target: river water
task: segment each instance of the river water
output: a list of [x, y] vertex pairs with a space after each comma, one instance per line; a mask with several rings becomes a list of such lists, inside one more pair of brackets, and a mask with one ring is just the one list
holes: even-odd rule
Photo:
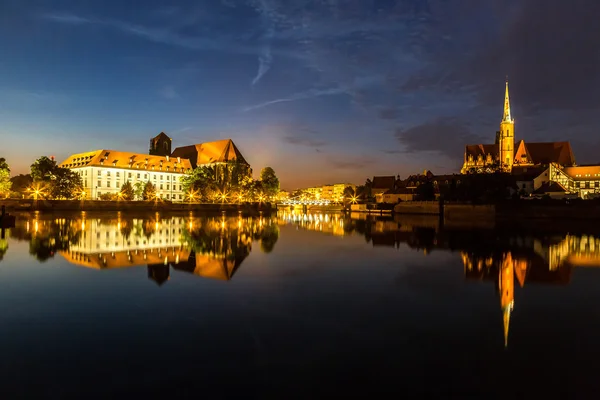
[[286, 213], [257, 217], [148, 214], [137, 216], [117, 214], [21, 215], [15, 228], [4, 231], [0, 244], [0, 394], [5, 398], [104, 398], [140, 395], [165, 396], [172, 398], [293, 398], [415, 396], [496, 398], [538, 395], [548, 398], [588, 398], [599, 387], [596, 364], [600, 350], [600, 237], [594, 234], [561, 232], [551, 234], [507, 229], [440, 226], [436, 218], [368, 218], [361, 216]]

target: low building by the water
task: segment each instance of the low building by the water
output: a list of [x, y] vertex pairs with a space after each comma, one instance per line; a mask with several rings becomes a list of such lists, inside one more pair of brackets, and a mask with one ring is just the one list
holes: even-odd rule
[[70, 156], [60, 164], [60, 167], [68, 168], [80, 175], [84, 186], [84, 193], [82, 197], [90, 199], [97, 199], [104, 194], [115, 195], [121, 191], [122, 185], [128, 182], [132, 184], [151, 182], [155, 186], [157, 198], [174, 201], [183, 201], [184, 195], [180, 179], [186, 174], [191, 172], [192, 168], [189, 160], [170, 156], [159, 156], [112, 150], [96, 150], [90, 152], [74, 154]]
[[102, 194], [115, 195], [119, 193], [124, 183], [129, 182], [133, 184], [150, 182], [155, 186], [157, 198], [173, 201], [184, 201], [185, 195], [181, 183], [182, 176], [189, 173], [195, 168], [205, 166], [220, 166], [234, 161], [247, 168], [247, 172], [251, 174], [250, 166], [232, 140], [228, 139], [180, 147], [171, 152], [172, 139], [162, 131], [160, 134], [150, 140], [149, 154], [144, 154], [115, 150], [97, 150], [71, 155], [59, 165], [74, 171], [81, 176], [84, 187], [83, 199], [99, 199]]

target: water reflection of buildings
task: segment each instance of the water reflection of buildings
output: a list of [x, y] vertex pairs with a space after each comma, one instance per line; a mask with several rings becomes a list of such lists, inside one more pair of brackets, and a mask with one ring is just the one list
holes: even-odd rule
[[[72, 264], [100, 270], [146, 265], [148, 269], [148, 277], [160, 285], [169, 279], [171, 268], [203, 277], [224, 280], [230, 280], [248, 255], [254, 241], [259, 241], [262, 252], [271, 252], [278, 238], [278, 224], [269, 218], [215, 217], [194, 218], [194, 216], [161, 218], [157, 213], [153, 218], [125, 218], [120, 215], [116, 218], [89, 218], [83, 212], [79, 218], [50, 220], [35, 218], [23, 222], [15, 232], [17, 239], [30, 240], [30, 247], [35, 243], [44, 250], [29, 251], [42, 261], [52, 256], [57, 252]], [[39, 238], [45, 238], [41, 245]]]
[[337, 236], [343, 236], [348, 233], [344, 229], [344, 218], [343, 214], [315, 213], [305, 213], [290, 211], [284, 211], [279, 214], [279, 222], [285, 224], [292, 224], [303, 229], [330, 234]]
[[492, 281], [499, 296], [503, 319], [505, 345], [508, 345], [508, 338], [511, 314], [515, 305], [515, 281], [522, 289], [526, 284], [544, 284], [565, 285], [569, 283], [573, 268], [580, 267], [600, 267], [600, 238], [589, 235], [566, 235], [551, 237], [544, 235], [519, 235], [509, 232], [490, 230], [449, 230], [438, 225], [437, 218], [407, 218], [402, 217], [393, 219], [366, 219], [368, 221], [346, 220], [346, 230], [362, 231], [373, 246], [388, 246], [399, 247], [402, 243], [413, 249], [422, 250], [426, 253], [438, 249], [460, 252], [464, 268], [464, 275], [467, 280]]

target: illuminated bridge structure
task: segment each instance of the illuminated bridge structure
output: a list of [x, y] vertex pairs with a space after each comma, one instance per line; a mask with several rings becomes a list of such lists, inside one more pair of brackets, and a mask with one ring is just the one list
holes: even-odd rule
[[299, 196], [295, 197], [292, 197], [280, 203], [281, 205], [302, 206], [321, 206], [338, 205], [341, 203], [328, 200], [315, 200], [303, 199]]

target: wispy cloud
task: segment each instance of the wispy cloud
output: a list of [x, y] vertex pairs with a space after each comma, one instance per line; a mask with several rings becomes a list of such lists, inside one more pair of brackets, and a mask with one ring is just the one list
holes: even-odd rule
[[[177, 29], [153, 27], [112, 19], [95, 19], [83, 17], [72, 13], [52, 13], [48, 14], [40, 14], [40, 18], [58, 23], [75, 25], [94, 24], [113, 28], [125, 33], [145, 39], [152, 42], [186, 48], [191, 50], [224, 52], [236, 54], [253, 55], [260, 52], [263, 65], [263, 73], [256, 74], [262, 76], [270, 67], [275, 51], [269, 46], [248, 43], [244, 43], [241, 39], [233, 34], [229, 35], [207, 36], [205, 32], [197, 35], [179, 33]], [[292, 58], [302, 59], [304, 55], [294, 50], [278, 49], [276, 54]]]
[[78, 25], [81, 24], [92, 23], [92, 20], [75, 15], [71, 14], [44, 14], [42, 17], [45, 19], [61, 23], [68, 24], [74, 24]]
[[183, 128], [173, 131], [173, 133], [182, 133], [188, 131], [192, 129], [192, 127], [183, 127]]
[[270, 44], [266, 44], [263, 50], [258, 59], [259, 65], [257, 74], [253, 80], [252, 83], [253, 86], [264, 76], [271, 67], [272, 59]]
[[335, 95], [347, 93], [347, 90], [343, 88], [332, 88], [328, 89], [313, 89], [306, 91], [297, 93], [286, 98], [282, 98], [269, 101], [257, 104], [252, 106], [246, 107], [242, 110], [245, 112], [265, 107], [271, 105], [279, 103], [296, 101], [306, 99], [330, 95]]
[[56, 14], [45, 14], [41, 15], [41, 19], [46, 19], [54, 22], [68, 24], [92, 24], [103, 25], [114, 28], [126, 33], [146, 39], [153, 42], [177, 46], [195, 50], [200, 50], [229, 51], [250, 54], [256, 50], [237, 45], [233, 40], [221, 37], [217, 40], [202, 36], [183, 35], [170, 30], [145, 26], [116, 20], [106, 19], [92, 19], [83, 17], [73, 14], [66, 13]]
[[261, 0], [257, 8], [258, 12], [262, 15], [263, 23], [269, 26], [263, 40], [264, 44], [258, 59], [259, 64], [257, 74], [251, 83], [253, 87], [267, 72], [271, 67], [273, 59], [271, 52], [271, 41], [275, 33], [274, 23], [270, 17], [272, 14], [266, 0]]

